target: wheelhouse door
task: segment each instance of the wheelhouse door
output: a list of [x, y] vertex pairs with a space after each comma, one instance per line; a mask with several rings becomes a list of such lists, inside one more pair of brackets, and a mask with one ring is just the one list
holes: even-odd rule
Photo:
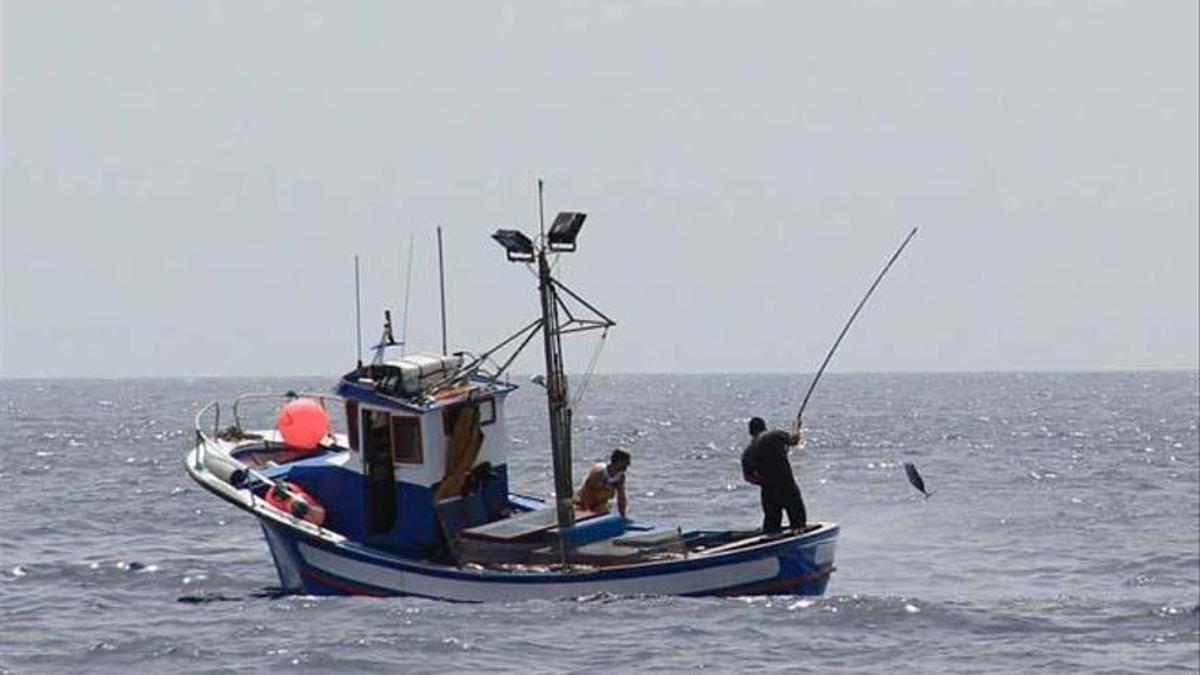
[[363, 410], [360, 440], [363, 448], [363, 460], [365, 476], [365, 505], [367, 534], [379, 534], [391, 531], [396, 521], [396, 492], [391, 431], [391, 415], [383, 410]]

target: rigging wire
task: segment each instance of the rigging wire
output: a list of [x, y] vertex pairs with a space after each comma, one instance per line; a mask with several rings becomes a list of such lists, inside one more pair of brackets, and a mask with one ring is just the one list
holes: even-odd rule
[[599, 338], [586, 371], [582, 378], [578, 389], [570, 404], [570, 408], [573, 412], [583, 398], [590, 384], [593, 375], [597, 366], [602, 350], [605, 345], [608, 332], [608, 328], [606, 327]]

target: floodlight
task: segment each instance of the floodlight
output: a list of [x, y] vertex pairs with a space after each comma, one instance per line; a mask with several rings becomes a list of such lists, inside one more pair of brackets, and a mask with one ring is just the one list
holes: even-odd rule
[[587, 214], [575, 212], [559, 212], [555, 218], [548, 235], [548, 245], [550, 250], [558, 252], [568, 252], [576, 250], [576, 240]]
[[492, 236], [505, 250], [509, 261], [529, 262], [535, 259], [533, 242], [524, 234], [518, 230], [506, 229], [499, 229]]

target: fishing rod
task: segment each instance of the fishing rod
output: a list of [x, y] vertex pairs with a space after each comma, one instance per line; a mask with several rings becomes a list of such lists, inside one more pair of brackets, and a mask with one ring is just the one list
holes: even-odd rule
[[[797, 433], [801, 426], [802, 415], [819, 380], [848, 330], [868, 300], [887, 272], [919, 229], [914, 227], [885, 265], [867, 291], [842, 329], [818, 370], [805, 395], [797, 414], [795, 426]], [[927, 491], [923, 478], [913, 464], [905, 461], [903, 465], [909, 483], [924, 495], [927, 500], [931, 493]]]
[[857, 306], [830, 349], [810, 385], [800, 406], [796, 419], [795, 429], [800, 429], [803, 413], [817, 384], [835, 352], [852, 324], [884, 276], [919, 229], [914, 227], [885, 265]]

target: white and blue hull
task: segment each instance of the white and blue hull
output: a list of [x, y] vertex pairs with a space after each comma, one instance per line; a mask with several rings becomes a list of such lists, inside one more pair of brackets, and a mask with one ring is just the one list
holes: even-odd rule
[[[788, 531], [766, 536], [745, 532], [702, 531], [679, 533], [683, 545], [666, 554], [617, 563], [614, 559], [599, 565], [491, 564], [436, 562], [367, 545], [361, 540], [283, 512], [244, 484], [230, 483], [231, 470], [241, 466], [229, 454], [231, 443], [203, 438], [184, 460], [190, 476], [209, 491], [259, 519], [284, 592], [321, 595], [413, 596], [463, 602], [506, 601], [587, 596], [604, 593], [625, 596], [648, 595], [723, 596], [746, 595], [823, 595], [832, 572], [839, 525], [831, 523], [819, 524], [803, 533]], [[546, 508], [533, 499], [509, 494], [509, 500], [517, 510]], [[643, 524], [632, 529], [643, 532], [655, 529]]]
[[829, 524], [800, 536], [790, 536], [727, 552], [581, 571], [554, 571], [539, 567], [517, 572], [453, 567], [400, 558], [347, 541], [335, 543], [305, 533], [278, 521], [263, 519], [264, 531], [284, 590], [317, 595], [406, 595], [467, 602], [573, 597], [602, 593], [621, 595], [750, 595], [767, 594], [822, 595], [831, 575], [838, 527]]

